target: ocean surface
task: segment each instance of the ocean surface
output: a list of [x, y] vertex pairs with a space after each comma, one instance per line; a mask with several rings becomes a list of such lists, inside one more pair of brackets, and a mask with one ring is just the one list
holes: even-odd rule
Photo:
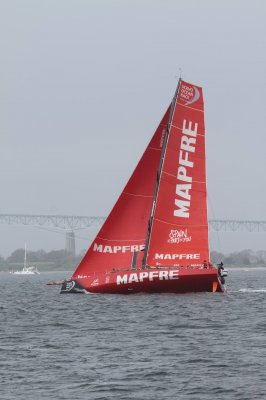
[[70, 272], [44, 273], [38, 276], [17, 276], [0, 272], [0, 400], [76, 399], [160, 400], [164, 399], [205, 400], [234, 399], [245, 400], [266, 399], [266, 269], [235, 269], [230, 271], [227, 281], [228, 292], [224, 294], [148, 295], [143, 294], [129, 295], [59, 295], [60, 287], [45, 285], [49, 281], [70, 277]]

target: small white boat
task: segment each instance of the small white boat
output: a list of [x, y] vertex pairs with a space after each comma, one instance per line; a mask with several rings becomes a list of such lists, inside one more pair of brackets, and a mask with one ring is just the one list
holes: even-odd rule
[[10, 272], [17, 275], [33, 275], [40, 274], [40, 272], [36, 269], [38, 268], [34, 266], [31, 266], [27, 267], [22, 267], [24, 268], [20, 271], [19, 271]]
[[25, 246], [24, 261], [24, 265], [22, 270], [17, 271], [13, 271], [9, 272], [12, 274], [21, 275], [33, 275], [40, 274], [36, 266], [27, 266], [26, 255], [26, 243]]

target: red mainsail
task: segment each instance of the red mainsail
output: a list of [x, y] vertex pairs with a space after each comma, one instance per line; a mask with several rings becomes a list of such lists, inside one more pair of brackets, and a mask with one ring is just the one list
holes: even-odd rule
[[147, 234], [148, 222], [150, 216], [157, 173], [159, 166], [164, 141], [166, 134], [170, 111], [170, 106], [164, 116], [132, 175], [115, 205], [72, 277], [74, 279], [83, 276], [91, 276], [96, 274], [109, 272], [113, 269], [126, 269], [131, 268], [132, 256], [141, 250], [136, 261], [136, 266], [141, 266], [144, 248]]
[[202, 265], [204, 260], [209, 261], [208, 229], [207, 213], [206, 190], [205, 141], [204, 106], [202, 88], [180, 80], [175, 99], [172, 105], [172, 109], [168, 126], [168, 135], [161, 166], [150, 222], [150, 230], [147, 243], [146, 256], [146, 264], [152, 266], [163, 266]]

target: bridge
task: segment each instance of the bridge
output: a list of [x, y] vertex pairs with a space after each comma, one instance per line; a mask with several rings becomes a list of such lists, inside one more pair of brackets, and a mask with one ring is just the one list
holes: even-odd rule
[[[20, 214], [0, 214], [0, 224], [6, 224], [27, 225], [37, 227], [56, 228], [65, 231], [66, 235], [66, 251], [71, 254], [75, 254], [75, 231], [81, 229], [94, 227], [99, 228], [107, 218], [102, 216], [80, 216], [58, 215], [42, 215]], [[266, 221], [244, 220], [215, 220], [211, 219], [209, 222], [210, 229], [215, 231], [232, 232], [243, 231], [250, 232], [266, 232]]]

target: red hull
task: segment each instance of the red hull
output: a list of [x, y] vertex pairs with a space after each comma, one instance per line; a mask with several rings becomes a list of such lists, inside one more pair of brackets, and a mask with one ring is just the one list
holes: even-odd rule
[[221, 283], [216, 269], [212, 267], [207, 269], [201, 268], [166, 268], [156, 269], [143, 269], [123, 271], [117, 271], [105, 274], [90, 276], [80, 276], [74, 280], [65, 283], [62, 288], [61, 293], [68, 293], [72, 292], [83, 293], [81, 292], [98, 293], [127, 294], [144, 292], [145, 293], [178, 293], [201, 292], [225, 292], [224, 286]]

